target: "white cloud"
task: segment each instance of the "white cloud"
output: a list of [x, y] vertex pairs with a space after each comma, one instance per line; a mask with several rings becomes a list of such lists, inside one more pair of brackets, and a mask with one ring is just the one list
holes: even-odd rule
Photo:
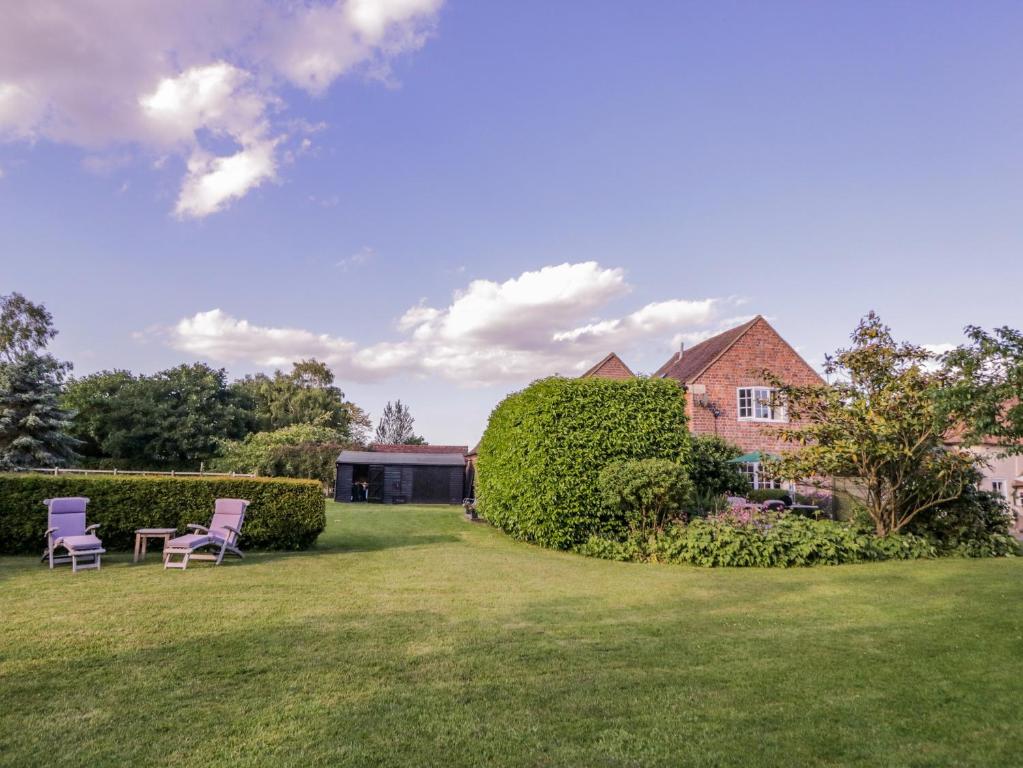
[[373, 260], [376, 255], [374, 249], [368, 246], [365, 246], [355, 253], [338, 261], [337, 265], [343, 272], [366, 264]]
[[265, 366], [283, 365], [303, 357], [313, 357], [334, 362], [351, 353], [355, 347], [354, 343], [341, 338], [297, 329], [261, 327], [233, 317], [217, 308], [180, 320], [172, 330], [171, 343], [176, 348], [217, 361], [228, 362], [250, 362]]
[[179, 216], [200, 218], [223, 209], [232, 200], [240, 197], [266, 180], [274, 178], [276, 167], [274, 152], [275, 141], [267, 140], [253, 143], [233, 155], [226, 157], [209, 156], [199, 151], [194, 152], [188, 163], [188, 173], [183, 184], [176, 206], [175, 211]]
[[[185, 159], [187, 171], [175, 211], [182, 216], [203, 216], [221, 209], [274, 175], [281, 155], [287, 160], [312, 150], [308, 135], [323, 127], [295, 116], [285, 119], [281, 85], [287, 80], [313, 94], [322, 94], [338, 78], [360, 68], [368, 76], [379, 76], [392, 58], [423, 46], [444, 0], [321, 0], [284, 4], [273, 0], [111, 0], [69, 3], [62, 0], [35, 0], [6, 7], [0, 30], [0, 142], [51, 141], [79, 146], [99, 157], [126, 146], [165, 159], [168, 154]], [[224, 149], [224, 139], [235, 146]]]
[[933, 355], [938, 356], [949, 352], [956, 349], [957, 345], [952, 343], [944, 342], [945, 343], [926, 344], [922, 345], [924, 349]]
[[295, 85], [315, 95], [322, 94], [334, 80], [358, 65], [368, 62], [372, 74], [383, 79], [388, 79], [387, 59], [416, 50], [426, 42], [443, 0], [350, 0], [345, 2], [306, 7], [300, 12], [288, 17], [270, 33], [269, 54], [276, 68]]
[[185, 318], [164, 333], [173, 348], [218, 362], [247, 362], [268, 367], [312, 356], [330, 363], [343, 379], [370, 380], [396, 375], [437, 376], [466, 385], [527, 381], [538, 376], [582, 371], [614, 346], [626, 354], [626, 346], [655, 343], [660, 347], [672, 335], [697, 333], [718, 320], [718, 309], [724, 300], [707, 299], [689, 300], [679, 299], [648, 304], [620, 318], [587, 320], [592, 314], [629, 291], [622, 269], [604, 268], [594, 261], [545, 267], [505, 281], [475, 280], [456, 294], [445, 308], [429, 307], [424, 301], [406, 310], [397, 323], [400, 339], [363, 345], [346, 338], [302, 330], [259, 326], [216, 309]]

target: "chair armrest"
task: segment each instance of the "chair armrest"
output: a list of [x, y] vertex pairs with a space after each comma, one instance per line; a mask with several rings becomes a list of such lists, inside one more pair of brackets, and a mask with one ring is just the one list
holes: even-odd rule
[[99, 528], [101, 524], [95, 524], [88, 526], [85, 530], [86, 534], [87, 533], [94, 531]]
[[209, 529], [204, 526], [196, 524], [187, 524], [186, 528], [199, 532], [203, 532], [208, 533]]
[[228, 530], [235, 534], [235, 535], [240, 537], [240, 531], [237, 529], [229, 525], [224, 525], [223, 527]]
[[59, 529], [57, 528], [50, 528], [45, 532], [44, 536], [48, 537], [53, 533], [54, 533]]

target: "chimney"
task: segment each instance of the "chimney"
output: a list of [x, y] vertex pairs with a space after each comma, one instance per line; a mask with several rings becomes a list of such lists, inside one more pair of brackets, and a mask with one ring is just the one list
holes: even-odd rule
[[676, 361], [680, 361], [683, 356], [685, 349], [685, 344], [683, 340], [679, 346], [679, 350], [676, 355]]

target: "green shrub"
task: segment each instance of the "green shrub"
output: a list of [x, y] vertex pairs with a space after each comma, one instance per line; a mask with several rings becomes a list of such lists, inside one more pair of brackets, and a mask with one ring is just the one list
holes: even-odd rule
[[711, 515], [719, 514], [729, 509], [730, 505], [728, 499], [724, 494], [709, 492], [696, 488], [691, 496], [685, 511], [689, 519], [705, 518]]
[[684, 390], [672, 379], [636, 379], [625, 381], [549, 378], [535, 383], [501, 402], [492, 414], [479, 448], [477, 490], [480, 515], [514, 537], [551, 547], [566, 548], [586, 540], [591, 533], [618, 535], [624, 527], [620, 516], [609, 512], [600, 502], [597, 480], [602, 468], [617, 461], [655, 458], [666, 459], [689, 467], [689, 437], [686, 425]]
[[675, 462], [664, 459], [644, 459], [615, 462], [605, 467], [598, 476], [598, 486], [605, 506], [612, 515], [618, 515], [632, 531], [645, 531], [660, 530], [668, 519], [678, 516], [692, 493], [692, 485], [685, 468]]
[[1012, 518], [1010, 508], [1001, 494], [980, 490], [972, 485], [967, 487], [958, 499], [925, 511], [912, 520], [907, 529], [916, 534], [930, 539], [941, 552], [968, 557], [1006, 556], [1017, 553], [1018, 545], [1010, 534]]
[[207, 478], [96, 476], [51, 476], [39, 474], [0, 474], [0, 552], [11, 553], [43, 551], [48, 515], [42, 502], [46, 498], [80, 496], [89, 497], [88, 522], [102, 524], [99, 533], [107, 549], [128, 549], [133, 545], [135, 529], [143, 527], [173, 527], [184, 533], [187, 523], [207, 524], [212, 515], [215, 498], [243, 498], [252, 502], [247, 512], [241, 538], [241, 547], [281, 550], [303, 549], [311, 546], [325, 526], [325, 501], [320, 484], [312, 481], [252, 478]]
[[608, 560], [689, 564], [707, 567], [790, 567], [843, 564], [890, 559], [912, 559], [936, 556], [935, 549], [924, 539], [910, 535], [892, 535], [881, 539], [848, 525], [828, 520], [813, 520], [789, 515], [768, 525], [740, 524], [726, 520], [698, 519], [686, 525], [674, 525], [657, 534], [645, 537], [633, 536], [623, 540], [592, 537], [575, 549], [579, 553]]
[[279, 445], [271, 449], [261, 474], [272, 477], [283, 477], [319, 480], [324, 488], [331, 496], [336, 478], [337, 459], [341, 451], [351, 446], [340, 443], [300, 443], [295, 445]]
[[586, 556], [601, 559], [623, 562], [641, 562], [647, 559], [646, 550], [636, 546], [636, 541], [631, 537], [623, 541], [592, 535], [586, 541], [576, 546], [574, 551]]
[[751, 490], [747, 476], [731, 460], [745, 453], [741, 448], [715, 435], [699, 435], [692, 438], [692, 445], [690, 478], [699, 493], [716, 495], [727, 494], [743, 496]]

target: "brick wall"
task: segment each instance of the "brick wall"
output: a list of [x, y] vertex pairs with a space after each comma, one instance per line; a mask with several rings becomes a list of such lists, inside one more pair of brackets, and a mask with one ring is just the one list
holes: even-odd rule
[[[738, 420], [737, 388], [748, 386], [767, 385], [764, 380], [750, 371], [766, 369], [789, 383], [804, 385], [819, 383], [820, 379], [816, 373], [771, 327], [767, 322], [760, 319], [745, 334], [702, 374], [688, 383], [705, 385], [708, 399], [722, 411], [717, 421], [717, 434], [738, 445], [746, 452], [758, 450], [777, 454], [787, 447], [767, 431], [773, 424]], [[696, 405], [691, 391], [687, 399], [687, 411], [690, 418], [690, 429], [695, 434], [715, 434], [715, 421], [709, 409]]]
[[615, 354], [613, 355], [585, 374], [584, 377], [596, 377], [617, 380], [625, 380], [634, 378], [634, 375]]

